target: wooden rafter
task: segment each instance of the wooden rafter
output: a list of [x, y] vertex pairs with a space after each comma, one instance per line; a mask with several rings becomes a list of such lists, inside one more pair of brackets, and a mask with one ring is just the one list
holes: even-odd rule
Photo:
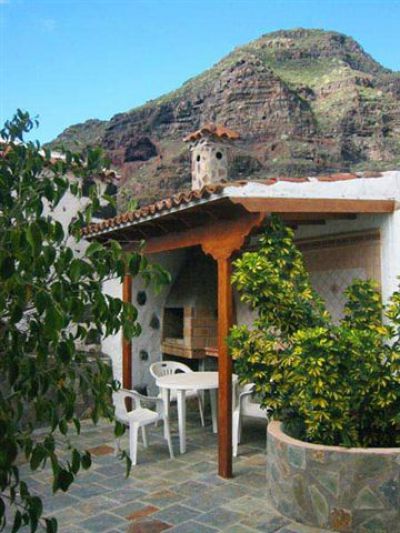
[[395, 209], [395, 201], [391, 200], [359, 199], [303, 198], [257, 198], [231, 197], [230, 199], [233, 203], [242, 205], [247, 211], [252, 212], [289, 213], [352, 213], [356, 214], [367, 213], [392, 213]]
[[264, 214], [256, 213], [248, 213], [244, 212], [242, 216], [234, 220], [211, 223], [182, 231], [171, 233], [167, 235], [148, 239], [145, 246], [145, 253], [155, 253], [194, 246], [201, 245], [205, 253], [212, 255], [215, 259], [222, 253], [224, 253], [224, 249], [231, 250], [239, 249], [243, 243], [245, 238], [252, 229], [260, 224], [264, 217]]

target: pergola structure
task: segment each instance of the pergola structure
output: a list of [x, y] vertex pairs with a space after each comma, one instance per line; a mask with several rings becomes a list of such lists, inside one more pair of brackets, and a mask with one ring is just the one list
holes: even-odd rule
[[[278, 180], [269, 180], [249, 188], [250, 182], [210, 185], [201, 190], [183, 193], [135, 211], [86, 227], [85, 237], [105, 242], [110, 239], [118, 240], [125, 249], [132, 251], [139, 241], [145, 240], [145, 254], [151, 254], [198, 246], [218, 263], [218, 361], [219, 383], [218, 408], [218, 441], [219, 445], [218, 474], [226, 479], [232, 477], [232, 364], [226, 341], [233, 319], [233, 297], [230, 279], [232, 258], [243, 246], [248, 237], [260, 231], [266, 218], [273, 213], [278, 214], [288, 224], [295, 227], [301, 224], [322, 224], [328, 219], [353, 218], [361, 214], [382, 214], [394, 212], [395, 201], [387, 197], [359, 198], [353, 192], [353, 197], [332, 197], [332, 186], [326, 196], [316, 195], [308, 197], [271, 196], [270, 191]], [[122, 356], [123, 360], [123, 387], [132, 388], [132, 344], [123, 340]], [[123, 285], [123, 300], [132, 301], [132, 276], [126, 276]], [[337, 181], [361, 178], [355, 175], [340, 176]], [[299, 187], [305, 180], [287, 179]]]

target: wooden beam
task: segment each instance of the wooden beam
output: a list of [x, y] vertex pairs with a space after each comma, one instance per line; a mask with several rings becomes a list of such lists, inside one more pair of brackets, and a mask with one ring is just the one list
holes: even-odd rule
[[208, 232], [202, 236], [201, 245], [204, 252], [211, 255], [217, 262], [218, 266], [218, 370], [219, 374], [218, 409], [218, 472], [221, 477], [228, 478], [233, 477], [232, 466], [232, 361], [228, 348], [227, 339], [233, 320], [233, 300], [231, 280], [231, 258], [234, 252], [241, 248], [250, 232], [260, 225], [265, 217], [265, 213], [258, 213], [255, 218], [242, 215], [237, 221], [227, 221], [223, 224], [213, 224], [214, 232]]
[[291, 220], [285, 221], [286, 225], [293, 226], [297, 227], [301, 225], [305, 226], [310, 225], [325, 225], [327, 220], [323, 219], [314, 219], [306, 220], [304, 219], [300, 220], [295, 219]]
[[218, 402], [218, 471], [219, 475], [225, 478], [232, 478], [232, 360], [228, 350], [227, 339], [232, 322], [232, 287], [230, 279], [231, 277], [231, 261], [229, 257], [226, 257], [218, 259], [218, 363], [219, 379]]
[[243, 243], [245, 238], [253, 228], [259, 225], [265, 217], [265, 213], [248, 213], [245, 211], [235, 219], [227, 221], [211, 222], [198, 227], [176, 232], [161, 236], [148, 239], [145, 245], [145, 253], [155, 253], [194, 246], [201, 245], [204, 251], [212, 256], [216, 259], [221, 252], [221, 246], [226, 250], [232, 251], [240, 248]]
[[[123, 336], [122, 341], [122, 382], [123, 388], [130, 390], [132, 389], [132, 345], [131, 341], [127, 341]], [[125, 302], [131, 302], [132, 296], [132, 275], [125, 275], [123, 282], [122, 293], [122, 300]]]
[[290, 222], [293, 220], [300, 222], [304, 221], [306, 222], [316, 220], [326, 220], [324, 221], [333, 220], [353, 220], [357, 219], [357, 214], [353, 213], [323, 213], [315, 212], [311, 213], [307, 212], [302, 213], [296, 212], [292, 213], [280, 212], [279, 214], [280, 218], [286, 222]]
[[395, 200], [389, 200], [344, 199], [320, 198], [257, 198], [231, 197], [230, 200], [235, 204], [240, 204], [248, 211], [252, 213], [257, 212], [284, 213], [348, 213], [392, 213], [395, 209]]

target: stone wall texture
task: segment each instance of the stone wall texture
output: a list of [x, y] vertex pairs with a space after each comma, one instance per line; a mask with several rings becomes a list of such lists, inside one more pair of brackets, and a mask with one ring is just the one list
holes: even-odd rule
[[275, 421], [268, 425], [267, 452], [267, 477], [268, 489], [274, 505], [282, 514], [302, 523], [336, 531], [360, 533], [373, 532], [400, 532], [400, 448], [383, 449], [349, 449], [304, 443], [289, 437], [282, 432], [280, 423]]
[[192, 164], [191, 168], [192, 180], [192, 189], [196, 190], [200, 189], [206, 185], [213, 183], [218, 183], [228, 178], [228, 172], [229, 156], [227, 146], [222, 142], [217, 142], [206, 137], [195, 143], [191, 149], [192, 155], [191, 154]]

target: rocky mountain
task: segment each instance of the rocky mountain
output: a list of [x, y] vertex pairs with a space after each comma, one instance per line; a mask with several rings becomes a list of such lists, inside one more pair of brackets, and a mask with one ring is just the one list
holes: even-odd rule
[[400, 73], [385, 69], [369, 55], [350, 37], [335, 32], [297, 29], [270, 33], [235, 50], [210, 69], [188, 81], [175, 91], [127, 112], [117, 114], [109, 121], [91, 120], [68, 128], [50, 144], [54, 148], [62, 144], [71, 149], [84, 149], [87, 145], [101, 144], [108, 153], [114, 166], [120, 171], [122, 178], [119, 193], [119, 204], [122, 209], [129, 198], [134, 197], [143, 202], [166, 196], [190, 186], [190, 169], [188, 148], [182, 141], [183, 136], [207, 122], [217, 122], [240, 132], [241, 136], [233, 163], [231, 179], [248, 178], [256, 179], [273, 175], [311, 175], [316, 173], [368, 169], [375, 170], [400, 167]]

